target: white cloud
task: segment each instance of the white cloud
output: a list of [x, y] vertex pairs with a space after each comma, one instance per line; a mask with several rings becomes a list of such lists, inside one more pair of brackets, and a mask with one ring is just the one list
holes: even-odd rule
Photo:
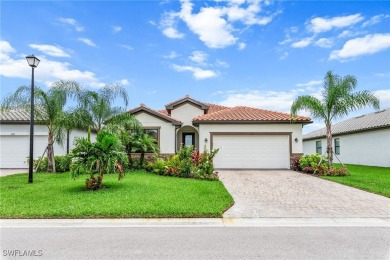
[[[94, 73], [90, 71], [82, 71], [72, 68], [71, 64], [67, 62], [62, 62], [51, 60], [45, 57], [39, 57], [41, 61], [39, 65], [35, 70], [35, 80], [40, 83], [43, 83], [48, 86], [52, 83], [61, 79], [70, 80], [74, 80], [86, 86], [95, 87], [100, 87], [106, 85], [100, 81]], [[31, 69], [28, 65], [24, 57], [20, 59], [20, 56], [24, 56], [26, 55], [17, 54], [14, 48], [7, 42], [1, 40], [0, 45], [1, 49], [0, 72], [0, 76], [8, 77], [30, 79], [31, 75]], [[3, 48], [4, 45], [7, 48]]]
[[171, 51], [170, 53], [164, 56], [163, 57], [163, 58], [168, 59], [173, 59], [179, 56], [175, 51]]
[[64, 18], [60, 17], [62, 18], [58, 18], [58, 22], [59, 21], [62, 23], [67, 24], [73, 26], [76, 31], [80, 32], [84, 31], [84, 27], [80, 25], [79, 24], [75, 19], [71, 18]]
[[380, 100], [380, 106], [383, 108], [390, 108], [390, 89], [386, 89], [384, 90], [380, 90], [374, 91], [374, 93]]
[[183, 72], [188, 71], [194, 73], [192, 74], [195, 79], [200, 80], [209, 78], [213, 78], [218, 76], [217, 72], [210, 70], [192, 66], [185, 66], [173, 64], [172, 67], [175, 70], [179, 72]]
[[178, 13], [170, 12], [163, 14], [163, 18], [160, 23], [160, 26], [164, 35], [169, 38], [176, 39], [180, 39], [184, 37], [184, 34], [179, 32], [176, 28], [177, 24], [176, 19], [179, 15]]
[[[246, 27], [254, 25], [265, 25], [272, 21], [273, 17], [280, 12], [265, 16], [259, 15], [262, 10], [261, 5], [267, 5], [267, 3], [259, 0], [243, 1], [236, 1], [218, 2], [218, 5], [212, 6], [201, 7], [198, 12], [194, 12], [192, 3], [188, 0], [181, 0], [181, 10], [178, 12], [170, 12], [163, 15], [160, 25], [163, 34], [170, 38], [181, 38], [185, 35], [177, 31], [177, 21], [180, 20], [184, 22], [193, 33], [197, 35], [204, 44], [210, 48], [224, 48], [231, 45], [237, 44], [238, 40], [238, 36], [241, 30], [233, 27], [233, 23], [237, 24], [239, 22], [245, 25]], [[244, 43], [239, 43], [238, 49], [246, 48]]]
[[117, 33], [121, 31], [122, 29], [122, 27], [120, 26], [112, 26], [112, 29], [113, 33]]
[[309, 81], [305, 83], [299, 83], [295, 85], [298, 87], [310, 87], [320, 85], [324, 82], [321, 80], [312, 80], [310, 81]]
[[200, 40], [204, 42], [207, 47], [214, 48], [223, 48], [235, 44], [238, 38], [232, 35], [233, 27], [226, 20], [222, 18], [223, 12], [220, 8], [206, 7], [202, 7], [199, 13], [195, 14], [192, 13], [192, 9], [193, 5], [187, 0], [182, 0], [182, 8], [180, 14], [180, 18], [185, 22], [192, 32], [198, 35]]
[[309, 38], [305, 38], [297, 42], [295, 42], [291, 44], [291, 47], [296, 48], [302, 48], [306, 47], [312, 43], [313, 39], [313, 37], [307, 37]]
[[191, 56], [188, 57], [190, 60], [196, 63], [201, 65], [205, 65], [208, 57], [208, 54], [204, 53], [206, 52], [198, 51], [193, 51]]
[[238, 45], [238, 48], [236, 49], [240, 50], [244, 50], [246, 48], [246, 44], [242, 42], [241, 41]]
[[55, 57], [70, 57], [70, 55], [66, 53], [59, 47], [53, 45], [41, 44], [30, 44], [29, 47], [40, 51], [47, 55]]
[[118, 83], [120, 83], [122, 85], [129, 85], [130, 84], [129, 80], [125, 79], [121, 79], [123, 80], [119, 80]]
[[230, 66], [228, 62], [221, 60], [217, 60], [215, 64], [215, 65], [219, 67], [228, 68]]
[[371, 34], [364, 36], [366, 37], [357, 38], [347, 41], [344, 45], [341, 50], [335, 50], [331, 52], [329, 59], [333, 60], [334, 59], [339, 59], [343, 60], [352, 58], [364, 55], [368, 55], [376, 53], [384, 50], [390, 48], [390, 33], [386, 34]]
[[372, 17], [367, 21], [362, 24], [362, 27], [365, 27], [374, 25], [381, 22], [382, 19], [389, 18], [390, 16], [390, 15], [380, 14], [381, 15], [376, 15]]
[[358, 14], [328, 18], [319, 17], [313, 18], [308, 22], [307, 27], [309, 31], [316, 33], [320, 33], [328, 31], [333, 29], [334, 28], [341, 28], [348, 27], [357, 23], [363, 20], [365, 18], [362, 16], [358, 13]]
[[130, 45], [123, 44], [119, 44], [119, 46], [124, 48], [130, 51], [135, 50], [133, 49], [135, 48]]
[[78, 38], [78, 40], [89, 46], [96, 47], [96, 44], [91, 40], [87, 38]]
[[334, 44], [333, 40], [328, 38], [321, 38], [319, 39], [314, 43], [315, 45], [320, 47], [323, 48], [331, 48]]

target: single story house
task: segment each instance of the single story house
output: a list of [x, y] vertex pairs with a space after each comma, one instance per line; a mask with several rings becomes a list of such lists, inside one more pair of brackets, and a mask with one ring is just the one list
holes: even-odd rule
[[161, 154], [167, 155], [176, 153], [182, 145], [192, 145], [201, 152], [205, 150], [220, 149], [213, 161], [216, 169], [290, 169], [290, 158], [302, 154], [302, 129], [303, 125], [311, 123], [311, 118], [299, 116], [292, 121], [289, 114], [242, 106], [230, 107], [207, 103], [196, 100], [187, 95], [185, 97], [165, 105], [165, 109], [155, 110], [142, 104], [128, 112], [134, 115], [141, 122], [146, 132], [156, 137]]
[[[0, 168], [28, 168], [27, 159], [29, 155], [30, 133], [30, 113], [23, 110], [10, 110], [8, 111], [0, 111]], [[34, 159], [41, 157], [48, 144], [48, 130], [46, 125], [34, 124]], [[63, 146], [58, 145], [55, 141], [54, 146], [54, 151], [55, 155], [65, 155], [67, 151], [73, 149], [73, 141], [76, 136], [87, 136], [87, 131], [75, 130], [70, 132], [68, 138], [69, 142], [65, 141]]]
[[[332, 142], [333, 150], [342, 163], [375, 166], [390, 167], [390, 107], [383, 110], [355, 117], [332, 125], [333, 143]], [[312, 154], [314, 153], [325, 154], [327, 145], [326, 138], [326, 129], [325, 128], [309, 133], [303, 136], [303, 150], [304, 154]], [[338, 162], [335, 157], [335, 162]]]

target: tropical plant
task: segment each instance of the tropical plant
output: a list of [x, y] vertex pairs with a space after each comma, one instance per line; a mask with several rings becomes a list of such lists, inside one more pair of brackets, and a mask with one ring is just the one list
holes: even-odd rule
[[140, 157], [139, 166], [143, 168], [144, 163], [145, 153], [149, 152], [150, 153], [154, 153], [154, 154], [158, 153], [159, 149], [155, 138], [147, 134], [142, 132], [134, 137], [135, 144], [134, 151], [136, 152], [140, 152]]
[[128, 158], [129, 165], [133, 166], [132, 153], [138, 143], [138, 140], [142, 132], [142, 126], [140, 122], [135, 118], [135, 116], [128, 113], [123, 113], [113, 117], [106, 121], [105, 125], [105, 129], [110, 132], [117, 135], [120, 139], [125, 148]]
[[[113, 105], [118, 102], [118, 98], [122, 100], [127, 107], [128, 101], [128, 95], [124, 87], [116, 84], [108, 84], [101, 88], [100, 88], [98, 92], [92, 91], [84, 91], [82, 97], [83, 102], [79, 108], [78, 113], [83, 114], [88, 110], [88, 123], [94, 132], [98, 132], [103, 129], [104, 123], [111, 118], [124, 112], [125, 108], [118, 106]], [[84, 118], [87, 116], [81, 116]]]
[[[48, 129], [48, 137], [47, 156], [48, 160], [47, 167], [48, 172], [56, 172], [53, 145], [55, 141], [62, 146], [65, 137], [68, 130], [70, 131], [80, 125], [81, 125], [85, 118], [79, 117], [72, 117], [73, 112], [71, 108], [66, 109], [66, 106], [68, 98], [72, 98], [76, 99], [80, 98], [81, 88], [77, 82], [73, 81], [66, 81], [62, 80], [52, 84], [50, 88], [46, 91], [38, 87], [35, 87], [34, 92], [34, 102], [35, 106], [34, 113], [34, 120], [46, 125]], [[15, 109], [21, 109], [30, 112], [31, 86], [20, 86], [14, 93], [7, 96], [1, 103], [1, 108], [6, 110]]]
[[86, 188], [95, 190], [103, 187], [102, 184], [103, 178], [105, 173], [114, 173], [117, 168], [118, 172], [118, 180], [123, 179], [124, 169], [123, 165], [128, 161], [126, 155], [123, 151], [123, 147], [119, 137], [107, 131], [103, 130], [97, 134], [96, 143], [92, 143], [88, 138], [78, 138], [76, 141], [76, 146], [72, 151], [71, 155], [74, 160], [72, 167], [72, 174], [75, 176], [86, 171], [90, 174], [90, 178], [86, 179]]
[[302, 109], [309, 111], [314, 118], [324, 121], [326, 128], [328, 167], [330, 170], [333, 162], [332, 137], [332, 121], [348, 115], [349, 112], [360, 109], [367, 106], [371, 106], [376, 109], [379, 109], [379, 99], [372, 93], [366, 90], [354, 92], [357, 84], [357, 79], [353, 76], [349, 75], [342, 77], [328, 70], [324, 78], [322, 96], [322, 100], [319, 99], [310, 95], [300, 96], [294, 101], [291, 107], [291, 113], [293, 117], [296, 116], [298, 111]]

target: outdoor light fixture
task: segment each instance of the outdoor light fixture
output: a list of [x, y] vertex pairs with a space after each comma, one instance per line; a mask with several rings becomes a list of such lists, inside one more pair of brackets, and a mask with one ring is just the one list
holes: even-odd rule
[[34, 70], [38, 65], [40, 61], [38, 58], [33, 55], [26, 56], [26, 58], [29, 65], [32, 69], [31, 89], [30, 118], [30, 140], [29, 161], [29, 168], [28, 183], [33, 183], [33, 153], [34, 133]]
[[204, 142], [207, 143], [208, 141], [207, 137], [206, 139], [205, 137]]
[[298, 138], [295, 138], [295, 142], [298, 143]]

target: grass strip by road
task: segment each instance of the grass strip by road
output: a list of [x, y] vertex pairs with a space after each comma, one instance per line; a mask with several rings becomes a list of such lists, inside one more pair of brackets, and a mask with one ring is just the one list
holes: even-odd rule
[[[374, 193], [385, 196], [390, 198], [390, 168], [386, 167], [367, 166], [359, 165], [350, 165], [345, 165], [350, 173], [349, 176], [336, 177], [330, 176], [322, 176], [322, 178], [336, 182], [353, 187]], [[335, 164], [336, 167], [342, 167], [341, 165]]]
[[132, 172], [126, 174], [125, 178], [120, 181], [117, 180], [117, 175], [105, 174], [103, 184], [108, 188], [97, 191], [84, 191], [84, 183], [86, 176], [81, 176], [75, 179], [71, 178], [69, 174], [57, 174], [39, 173], [34, 175], [34, 184], [27, 184], [27, 174], [20, 174], [0, 177], [0, 218], [136, 218], [197, 217], [221, 217], [224, 211], [233, 204], [233, 199], [221, 182], [159, 176], [142, 172]]

